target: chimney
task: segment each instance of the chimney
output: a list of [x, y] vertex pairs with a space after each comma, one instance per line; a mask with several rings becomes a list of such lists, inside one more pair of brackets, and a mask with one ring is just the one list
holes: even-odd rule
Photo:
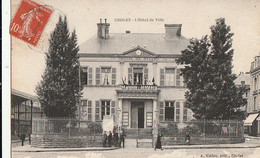
[[182, 36], [181, 35], [181, 30], [182, 24], [165, 24], [165, 39], [168, 40], [174, 39], [174, 38]]
[[107, 24], [107, 19], [105, 19], [105, 23], [102, 23], [102, 19], [100, 19], [100, 23], [97, 24], [98, 29], [97, 30], [97, 34], [98, 38], [102, 39], [106, 39], [109, 38], [109, 28], [110, 24], [108, 22]]

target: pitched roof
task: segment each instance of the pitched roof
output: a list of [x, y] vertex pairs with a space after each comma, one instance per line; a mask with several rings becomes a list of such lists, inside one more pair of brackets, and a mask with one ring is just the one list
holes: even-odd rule
[[37, 96], [32, 95], [18, 90], [14, 89], [13, 88], [11, 92], [12, 94], [12, 95], [20, 97], [25, 99], [28, 100], [38, 101], [38, 100]]
[[188, 39], [182, 36], [171, 40], [165, 40], [164, 38], [165, 34], [163, 33], [112, 33], [108, 39], [100, 39], [95, 36], [91, 38], [82, 44], [80, 45], [80, 49], [79, 53], [83, 53], [83, 54], [87, 53], [106, 54], [120, 54], [134, 48], [139, 46], [144, 48], [156, 54], [172, 54], [176, 55], [181, 54], [181, 51], [185, 49], [190, 41]]
[[241, 81], [245, 81], [245, 85], [250, 85], [250, 74], [246, 73], [241, 73], [243, 74], [239, 74], [238, 76], [234, 81], [235, 85], [241, 85]]

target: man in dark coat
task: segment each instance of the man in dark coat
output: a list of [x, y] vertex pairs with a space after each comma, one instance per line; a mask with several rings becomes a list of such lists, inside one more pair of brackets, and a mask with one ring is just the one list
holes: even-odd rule
[[158, 132], [157, 139], [154, 150], [159, 149], [163, 150], [162, 147], [161, 140], [161, 136], [163, 136], [159, 133]]
[[108, 138], [108, 146], [111, 147], [112, 145], [112, 135], [111, 131], [109, 131]]
[[106, 147], [107, 139], [107, 134], [105, 130], [104, 132], [102, 140], [103, 142], [103, 147]]
[[118, 133], [115, 129], [114, 134], [114, 146], [117, 147], [118, 145], [118, 140], [119, 136], [118, 138]]
[[26, 135], [25, 134], [21, 134], [21, 137], [20, 138], [22, 142], [22, 146], [24, 146], [24, 143]]
[[123, 149], [125, 145], [125, 139], [126, 135], [124, 131], [123, 129], [120, 134], [120, 148], [122, 143], [123, 143]]

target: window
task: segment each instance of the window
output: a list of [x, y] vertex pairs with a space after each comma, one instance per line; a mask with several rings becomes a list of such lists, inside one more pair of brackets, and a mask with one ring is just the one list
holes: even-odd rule
[[165, 104], [165, 120], [174, 120], [174, 101], [166, 101]]
[[134, 85], [144, 84], [143, 83], [143, 68], [135, 68], [133, 69], [134, 81]]
[[255, 76], [254, 81], [254, 90], [257, 90], [257, 78]]
[[241, 86], [244, 87], [245, 85], [245, 81], [241, 81]]
[[175, 69], [173, 68], [166, 68], [165, 71], [165, 85], [170, 86], [174, 86], [175, 84]]
[[101, 84], [106, 85], [111, 85], [112, 83], [112, 77], [111, 68], [101, 68]]
[[85, 113], [87, 118], [85, 118], [89, 121], [93, 120], [92, 119], [92, 101], [82, 100], [82, 104], [83, 108], [82, 106], [82, 112]]
[[257, 108], [256, 109], [257, 104], [256, 106], [257, 102], [257, 98], [255, 96], [254, 99], [254, 109], [252, 110], [256, 110]]
[[88, 85], [88, 68], [84, 67], [82, 69], [83, 73], [82, 74], [83, 78], [82, 76], [83, 80], [83, 83], [82, 81], [83, 85]]
[[101, 115], [103, 121], [103, 116], [108, 115], [112, 114], [111, 113], [110, 109], [111, 111], [110, 102], [111, 101], [101, 101], [102, 110]]

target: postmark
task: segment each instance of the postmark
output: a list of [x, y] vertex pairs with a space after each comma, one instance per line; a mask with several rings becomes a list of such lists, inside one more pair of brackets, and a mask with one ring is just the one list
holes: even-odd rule
[[53, 10], [47, 7], [30, 0], [22, 0], [22, 1], [11, 23], [10, 28], [10, 34], [17, 38], [22, 40], [28, 43], [33, 46], [36, 46], [41, 36], [43, 31], [51, 16], [53, 12]]

